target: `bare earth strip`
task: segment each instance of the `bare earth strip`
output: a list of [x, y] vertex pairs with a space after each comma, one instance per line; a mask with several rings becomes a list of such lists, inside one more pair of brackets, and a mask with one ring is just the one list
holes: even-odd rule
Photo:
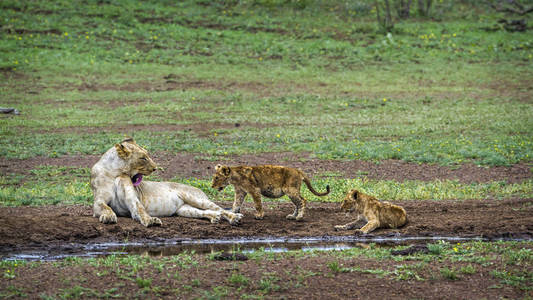
[[[248, 165], [269, 164], [276, 164], [300, 168], [310, 175], [314, 175], [326, 172], [333, 172], [348, 179], [363, 176], [373, 179], [402, 181], [407, 180], [419, 180], [423, 181], [442, 180], [458, 180], [463, 183], [472, 183], [496, 181], [504, 181], [508, 183], [518, 183], [532, 178], [529, 164], [522, 163], [507, 167], [502, 166], [494, 167], [479, 167], [473, 164], [466, 164], [452, 167], [429, 164], [422, 164], [412, 163], [396, 160], [387, 160], [377, 163], [356, 160], [352, 161], [326, 160], [313, 159], [310, 153], [264, 153], [260, 154], [224, 157], [224, 160], [216, 161], [200, 159], [201, 154], [187, 153], [174, 154], [162, 153], [153, 153], [154, 160], [165, 170], [155, 173], [160, 177], [166, 180], [176, 177], [187, 178], [209, 178], [213, 173], [213, 167], [218, 163], [233, 165], [244, 164]], [[66, 156], [57, 158], [37, 157], [21, 160], [0, 158], [0, 174], [26, 174], [30, 170], [42, 165], [81, 167], [90, 168], [100, 157], [96, 155], [85, 155], [83, 156]]]
[[[208, 220], [177, 217], [162, 218], [163, 223], [161, 227], [146, 228], [130, 218], [120, 217], [117, 224], [102, 224], [92, 216], [91, 206], [60, 206], [0, 208], [0, 218], [2, 222], [0, 229], [0, 252], [5, 253], [16, 249], [65, 247], [69, 243], [85, 243], [128, 240], [132, 241], [192, 238], [277, 237], [338, 236], [354, 235], [354, 231], [335, 231], [334, 226], [352, 221], [353, 217], [340, 212], [339, 203], [309, 203], [305, 219], [300, 222], [285, 219], [286, 215], [292, 212], [294, 206], [287, 201], [277, 202], [265, 202], [265, 220], [256, 220], [253, 216], [253, 204], [247, 200], [244, 207], [244, 217], [240, 226], [232, 226], [225, 222], [218, 224], [211, 224]], [[399, 203], [407, 210], [409, 223], [400, 229], [378, 229], [371, 235], [382, 236], [394, 235], [409, 236], [480, 236], [492, 238], [533, 238], [533, 199], [485, 200], [451, 201], [403, 201]], [[218, 202], [222, 207], [231, 207], [231, 202]]]

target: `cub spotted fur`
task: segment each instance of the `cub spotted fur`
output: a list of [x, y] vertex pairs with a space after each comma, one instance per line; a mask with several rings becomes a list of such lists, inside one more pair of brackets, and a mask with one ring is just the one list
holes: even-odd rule
[[326, 187], [327, 191], [323, 193], [319, 193], [312, 187], [308, 177], [301, 171], [297, 169], [287, 167], [270, 165], [248, 166], [235, 166], [217, 165], [215, 168], [215, 173], [213, 177], [212, 187], [221, 191], [228, 185], [231, 184], [235, 187], [235, 197], [232, 209], [234, 213], [240, 212], [241, 207], [246, 195], [250, 194], [253, 199], [256, 208], [255, 219], [263, 219], [264, 215], [261, 200], [261, 195], [270, 198], [278, 198], [287, 195], [291, 200], [295, 206], [294, 212], [286, 216], [287, 219], [302, 220], [304, 216], [306, 205], [306, 199], [301, 196], [300, 192], [301, 182], [304, 182], [312, 193], [318, 196], [326, 196], [330, 191], [330, 186]]
[[402, 207], [386, 202], [381, 202], [374, 197], [360, 192], [354, 189], [349, 192], [341, 204], [341, 210], [348, 212], [355, 210], [357, 214], [357, 219], [354, 221], [344, 225], [336, 225], [335, 230], [348, 230], [354, 228], [359, 221], [363, 219], [368, 223], [361, 228], [356, 230], [356, 232], [368, 233], [378, 228], [397, 228], [403, 226], [407, 221], [406, 211]]

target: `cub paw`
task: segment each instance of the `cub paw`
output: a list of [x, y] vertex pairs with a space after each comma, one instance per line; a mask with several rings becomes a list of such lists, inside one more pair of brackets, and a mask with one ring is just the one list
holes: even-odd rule
[[290, 214], [286, 216], [286, 219], [291, 220], [296, 220], [296, 216], [292, 214]]
[[112, 224], [117, 223], [117, 216], [113, 213], [107, 214], [103, 213], [105, 214], [100, 215], [99, 220], [101, 223], [108, 224]]
[[342, 225], [338, 225], [334, 226], [334, 228], [336, 231], [345, 230], [346, 230], [346, 226]]
[[264, 214], [255, 214], [254, 217], [255, 219], [260, 220], [264, 219]]

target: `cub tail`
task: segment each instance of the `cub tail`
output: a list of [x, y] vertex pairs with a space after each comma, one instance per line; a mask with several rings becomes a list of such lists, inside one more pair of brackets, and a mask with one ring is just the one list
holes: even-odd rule
[[315, 190], [312, 186], [310, 181], [308, 177], [303, 174], [302, 173], [303, 180], [306, 185], [310, 191], [314, 194], [318, 196], [324, 196], [330, 193], [330, 187], [328, 184], [326, 187], [326, 192], [320, 193]]

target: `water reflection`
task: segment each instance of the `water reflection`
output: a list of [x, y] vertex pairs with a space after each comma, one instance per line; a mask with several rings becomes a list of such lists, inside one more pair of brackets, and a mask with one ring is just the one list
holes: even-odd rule
[[127, 254], [134, 255], [144, 255], [154, 257], [172, 256], [187, 252], [193, 252], [203, 254], [207, 254], [219, 252], [236, 252], [251, 253], [256, 251], [277, 252], [284, 252], [292, 250], [315, 251], [336, 251], [357, 248], [382, 247], [393, 247], [399, 245], [409, 245], [430, 243], [440, 240], [451, 242], [480, 241], [486, 241], [487, 239], [476, 237], [447, 237], [443, 236], [427, 237], [406, 237], [396, 236], [388, 237], [360, 236], [338, 237], [331, 236], [315, 237], [295, 238], [291, 237], [259, 238], [213, 239], [185, 240], [168, 240], [160, 242], [117, 242], [81, 245], [74, 247], [70, 245], [64, 249], [58, 248], [53, 250], [33, 251], [25, 251], [18, 253], [0, 253], [0, 260], [58, 260], [70, 257], [96, 257]]

